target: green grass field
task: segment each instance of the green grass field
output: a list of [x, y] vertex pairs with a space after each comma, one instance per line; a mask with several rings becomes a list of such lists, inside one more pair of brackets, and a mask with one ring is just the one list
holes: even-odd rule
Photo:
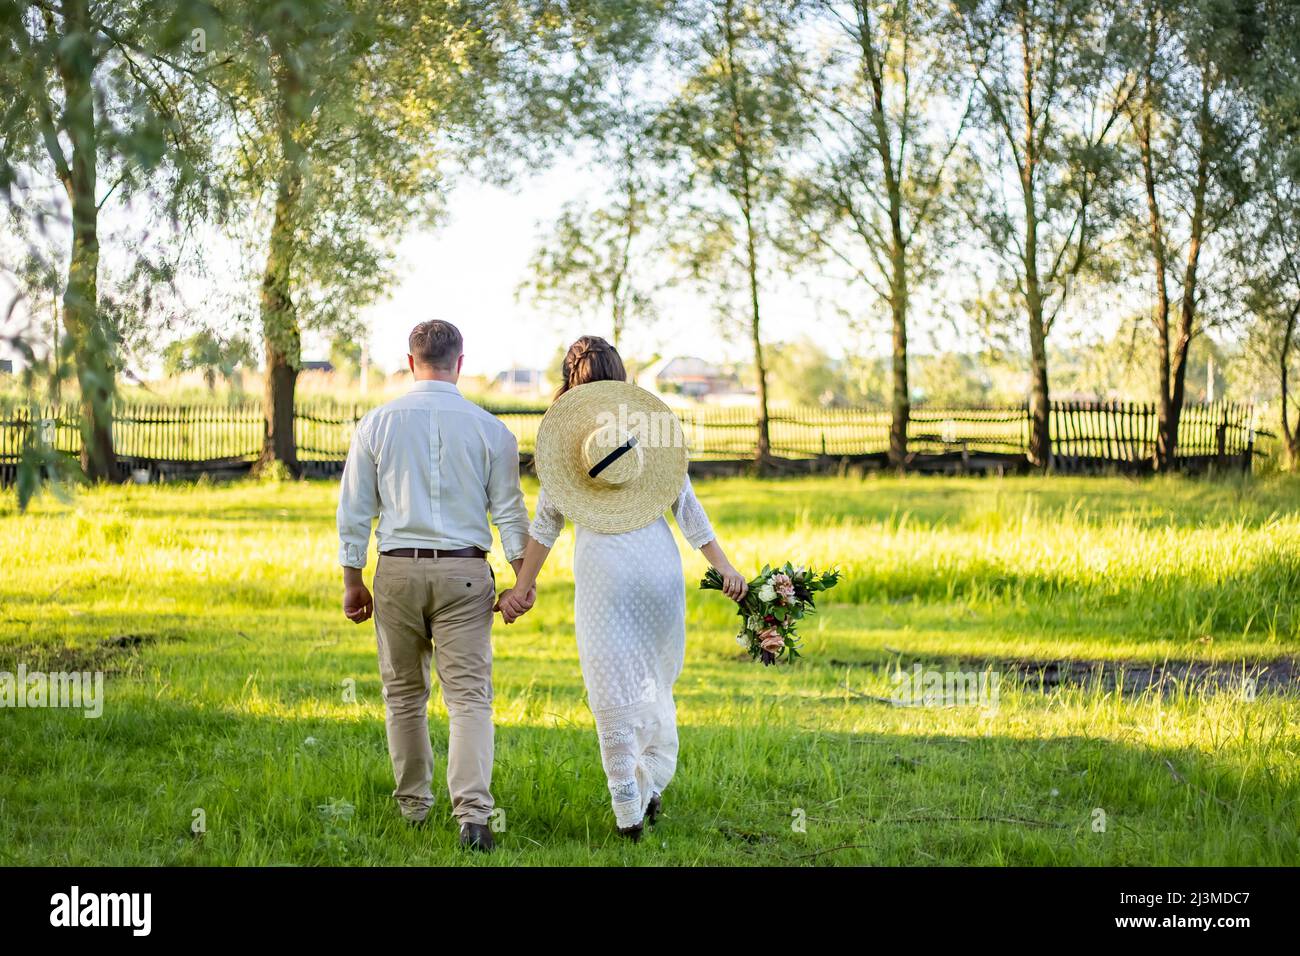
[[[1124, 691], [1098, 679], [1046, 691], [1014, 676], [1026, 661], [1199, 662], [1219, 669], [1294, 666], [1300, 638], [1300, 482], [1280, 477], [1227, 482], [1037, 479], [717, 480], [696, 487], [724, 543], [742, 569], [787, 559], [841, 566], [846, 578], [819, 615], [805, 622], [806, 658], [793, 667], [762, 669], [739, 656], [733, 611], [720, 594], [694, 591], [703, 559], [688, 553], [688, 652], [677, 690], [683, 754], [661, 824], [637, 847], [615, 837], [591, 717], [585, 705], [570, 622], [572, 535], [563, 536], [545, 573], [538, 608], [514, 627], [496, 626], [497, 758], [494, 790], [505, 819], [496, 855], [470, 858], [458, 850], [439, 774], [432, 826], [411, 831], [393, 806], [372, 625], [352, 626], [339, 612], [333, 483], [125, 487], [83, 492], [69, 505], [47, 500], [20, 516], [9, 496], [0, 510], [0, 545], [12, 560], [0, 587], [0, 670], [99, 668], [108, 673], [102, 718], [62, 708], [0, 711], [0, 864], [1108, 864], [1300, 864], [1300, 696], [1266, 680], [1253, 695], [1228, 681], [1218, 690], [1185, 680], [1161, 690]], [[936, 670], [973, 669], [1002, 675], [997, 707], [892, 705], [892, 673], [918, 662]], [[445, 712], [435, 697], [431, 723], [435, 752], [446, 746]], [[191, 832], [199, 809], [207, 830]]]

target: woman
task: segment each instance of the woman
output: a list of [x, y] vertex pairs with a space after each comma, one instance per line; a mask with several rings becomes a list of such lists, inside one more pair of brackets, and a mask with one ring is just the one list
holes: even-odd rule
[[[662, 795], [676, 768], [678, 741], [672, 687], [682, 668], [685, 642], [685, 585], [679, 551], [663, 514], [670, 506], [682, 534], [723, 576], [725, 594], [739, 602], [748, 586], [723, 552], [685, 474], [684, 442], [672, 460], [668, 500], [640, 497], [634, 508], [628, 495], [651, 483], [649, 473], [673, 456], [625, 431], [619, 432], [573, 471], [582, 487], [562, 487], [555, 468], [544, 470], [543, 440], [563, 428], [557, 418], [539, 429], [537, 465], [542, 485], [521, 568], [514, 587], [500, 597], [499, 607], [508, 623], [528, 609], [528, 594], [567, 518], [575, 524], [575, 631], [588, 702], [594, 715], [618, 832], [636, 842], [646, 821], [653, 824], [662, 807]], [[647, 407], [659, 406], [680, 439], [680, 425], [661, 402], [633, 386], [601, 386], [559, 401], [574, 389], [597, 382], [626, 383], [626, 372], [617, 351], [600, 337], [583, 336], [570, 347], [563, 362], [564, 379], [551, 412], [598, 395], [617, 395], [622, 406], [640, 401]], [[600, 499], [602, 471], [619, 471], [623, 486], [603, 496], [604, 510], [581, 513], [589, 500]], [[593, 530], [593, 526], [630, 528], [613, 533]], [[603, 440], [592, 431], [586, 445]]]

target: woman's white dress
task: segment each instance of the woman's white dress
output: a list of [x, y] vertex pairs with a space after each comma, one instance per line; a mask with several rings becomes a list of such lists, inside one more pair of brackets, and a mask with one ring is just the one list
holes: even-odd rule
[[[627, 827], [641, 823], [652, 795], [661, 794], [674, 774], [678, 747], [673, 686], [682, 669], [685, 640], [685, 588], [679, 549], [664, 516], [632, 533], [604, 534], [576, 525], [574, 568], [576, 641], [589, 704], [595, 718], [602, 758], [618, 826]], [[701, 548], [715, 536], [688, 478], [671, 508], [679, 528], [693, 548]], [[565, 518], [550, 501], [543, 486], [529, 534], [539, 542], [551, 548], [564, 526]]]

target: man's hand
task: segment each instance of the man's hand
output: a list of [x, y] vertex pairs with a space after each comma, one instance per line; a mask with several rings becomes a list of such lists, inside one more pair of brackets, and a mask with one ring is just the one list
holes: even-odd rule
[[362, 623], [370, 619], [373, 613], [373, 598], [368, 588], [362, 583], [346, 584], [343, 599], [343, 610], [348, 619], [356, 623]]
[[524, 590], [515, 587], [504, 592], [500, 595], [495, 609], [500, 611], [506, 624], [511, 624], [533, 607], [536, 599], [535, 586]]

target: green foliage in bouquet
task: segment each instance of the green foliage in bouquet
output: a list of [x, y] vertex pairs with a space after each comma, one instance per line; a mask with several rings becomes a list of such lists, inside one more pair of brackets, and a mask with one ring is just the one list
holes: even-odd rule
[[[840, 573], [837, 569], [821, 572], [788, 563], [775, 568], [765, 565], [757, 577], [750, 581], [747, 594], [738, 604], [738, 613], [744, 623], [737, 637], [737, 643], [747, 649], [752, 659], [761, 660], [766, 665], [771, 665], [783, 658], [790, 660], [800, 657], [796, 622], [815, 612], [815, 593], [831, 589], [839, 582]], [[703, 577], [699, 587], [704, 590], [722, 590], [722, 577], [716, 570], [711, 568]]]

